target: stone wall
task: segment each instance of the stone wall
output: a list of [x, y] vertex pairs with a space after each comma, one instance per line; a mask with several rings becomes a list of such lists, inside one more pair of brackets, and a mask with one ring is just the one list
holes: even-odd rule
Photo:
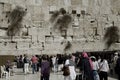
[[[71, 49], [68, 50], [67, 53], [70, 53], [78, 51], [101, 51], [105, 49], [104, 43], [103, 41], [103, 37], [106, 28], [112, 25], [112, 21], [114, 21], [116, 26], [120, 27], [120, 1], [118, 0], [69, 0], [0, 0], [0, 54], [3, 55], [8, 55], [31, 54], [48, 54], [65, 53], [64, 50], [65, 45], [66, 41], [63, 37], [60, 36], [60, 33], [52, 31], [52, 26], [49, 21], [51, 15], [50, 12], [53, 11], [58, 10], [61, 8], [65, 8], [73, 17], [73, 23], [69, 28], [67, 32], [67, 41], [70, 41], [72, 45]], [[8, 27], [9, 23], [8, 19], [8, 15], [7, 13], [12, 11], [16, 6], [20, 6], [27, 10], [27, 13], [23, 21], [23, 26], [19, 35], [15, 36], [12, 38], [6, 35], [6, 30], [4, 30]], [[111, 47], [111, 50], [116, 50], [120, 48], [119, 43], [117, 43]], [[76, 11], [76, 14], [72, 15], [72, 11]], [[82, 16], [82, 11], [85, 11], [85, 15], [83, 14]], [[80, 17], [77, 16], [77, 14], [80, 14]], [[22, 34], [27, 32], [27, 35]], [[65, 44], [60, 44], [63, 42]]]

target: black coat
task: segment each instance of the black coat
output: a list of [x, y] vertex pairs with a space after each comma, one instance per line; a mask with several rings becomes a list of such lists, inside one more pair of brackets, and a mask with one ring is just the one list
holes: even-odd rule
[[88, 80], [93, 80], [93, 78], [92, 69], [88, 58], [83, 58], [82, 61], [81, 69], [83, 72], [84, 77]]
[[116, 62], [115, 71], [116, 74], [120, 75], [120, 58], [118, 58]]

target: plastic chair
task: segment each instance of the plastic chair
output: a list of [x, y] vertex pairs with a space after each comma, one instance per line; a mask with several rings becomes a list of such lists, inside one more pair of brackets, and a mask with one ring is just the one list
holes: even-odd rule
[[4, 78], [8, 78], [9, 74], [6, 70], [5, 72], [5, 67], [4, 66], [0, 66], [1, 70], [1, 78], [6, 77]]

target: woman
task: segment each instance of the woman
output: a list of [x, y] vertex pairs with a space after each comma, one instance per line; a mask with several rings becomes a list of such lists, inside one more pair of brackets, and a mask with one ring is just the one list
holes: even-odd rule
[[94, 80], [100, 80], [99, 77], [98, 72], [97, 72], [99, 68], [98, 62], [97, 62], [95, 57], [93, 55], [91, 58], [93, 66], [93, 76]]
[[81, 61], [82, 65], [81, 63], [81, 69], [83, 76], [84, 80], [94, 80], [93, 77], [92, 71], [93, 69], [93, 65], [91, 60], [88, 56], [86, 52], [83, 52], [82, 55], [82, 63]]
[[[70, 71], [70, 75], [66, 77], [65, 75], [64, 80], [73, 80], [76, 78], [75, 66], [75, 62], [73, 60], [71, 55], [68, 57], [70, 58], [65, 61], [65, 66], [68, 66]], [[69, 78], [70, 79], [68, 79], [68, 78]]]
[[107, 60], [106, 61], [105, 57], [101, 57], [101, 60], [99, 65], [99, 69], [100, 73], [99, 71], [100, 80], [108, 80], [108, 76], [109, 66]]
[[30, 60], [29, 60], [27, 55], [24, 55], [23, 64], [24, 62], [24, 66], [23, 69], [24, 67], [24, 72], [25, 74], [29, 73], [29, 66]]
[[42, 59], [41, 68], [41, 80], [49, 80], [50, 72], [50, 62], [47, 61], [47, 56], [44, 55]]

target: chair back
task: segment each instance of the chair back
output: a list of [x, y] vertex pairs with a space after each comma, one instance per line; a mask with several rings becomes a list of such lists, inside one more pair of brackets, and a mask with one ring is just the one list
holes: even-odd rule
[[0, 66], [1, 72], [2, 74], [4, 71], [4, 67], [2, 66]]

